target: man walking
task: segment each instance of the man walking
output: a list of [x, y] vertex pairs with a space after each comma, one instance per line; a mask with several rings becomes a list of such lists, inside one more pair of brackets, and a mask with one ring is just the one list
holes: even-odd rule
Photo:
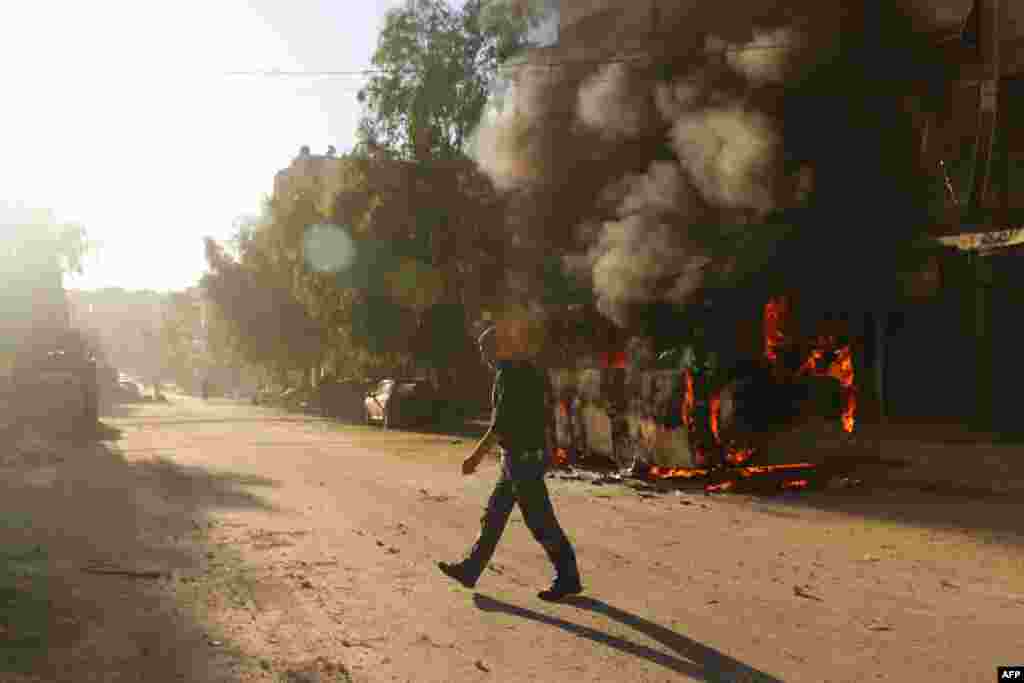
[[537, 594], [542, 600], [555, 601], [583, 591], [574, 551], [556, 518], [544, 479], [548, 463], [547, 435], [551, 394], [546, 375], [528, 360], [497, 360], [496, 328], [490, 327], [479, 336], [478, 343], [483, 358], [496, 372], [492, 396], [493, 410], [491, 427], [461, 467], [465, 475], [472, 474], [496, 442], [503, 450], [500, 476], [482, 519], [482, 530], [469, 555], [459, 563], [437, 562], [440, 570], [466, 587], [473, 588], [493, 555], [515, 504], [519, 504], [525, 523], [555, 566], [556, 574], [552, 587]]

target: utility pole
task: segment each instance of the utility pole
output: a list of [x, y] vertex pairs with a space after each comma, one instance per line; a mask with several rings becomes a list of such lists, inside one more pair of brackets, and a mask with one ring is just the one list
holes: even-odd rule
[[978, 50], [982, 65], [979, 98], [978, 123], [976, 138], [976, 163], [973, 183], [968, 204], [969, 211], [985, 208], [987, 203], [997, 119], [1001, 70], [1000, 53], [1001, 29], [1004, 25], [1003, 0], [975, 0], [975, 8], [978, 30]]
[[[967, 211], [972, 212], [989, 208], [988, 194], [997, 121], [1001, 72], [1000, 51], [1001, 29], [1004, 24], [1003, 0], [974, 0], [978, 31], [978, 48], [982, 63], [974, 179]], [[992, 266], [980, 253], [972, 254], [974, 281], [973, 311], [975, 334], [975, 429], [982, 432], [991, 431], [993, 421], [994, 362], [991, 329]], [[984, 223], [992, 224], [992, 212], [985, 212], [988, 217]]]

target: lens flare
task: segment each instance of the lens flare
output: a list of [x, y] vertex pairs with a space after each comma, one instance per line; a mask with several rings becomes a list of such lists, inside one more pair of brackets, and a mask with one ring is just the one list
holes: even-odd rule
[[339, 226], [331, 224], [317, 224], [307, 228], [304, 237], [304, 249], [305, 259], [310, 268], [319, 272], [341, 272], [351, 267], [355, 260], [356, 252], [355, 244], [345, 229]]

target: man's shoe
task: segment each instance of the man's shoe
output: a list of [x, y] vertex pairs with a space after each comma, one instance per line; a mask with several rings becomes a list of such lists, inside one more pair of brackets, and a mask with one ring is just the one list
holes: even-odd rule
[[555, 581], [549, 589], [538, 593], [538, 597], [543, 600], [550, 602], [554, 602], [559, 601], [568, 596], [581, 593], [584, 589], [578, 580], [573, 582], [563, 582]]
[[461, 563], [455, 564], [439, 561], [437, 565], [441, 572], [460, 583], [463, 587], [472, 588], [476, 586], [476, 579], [470, 577]]

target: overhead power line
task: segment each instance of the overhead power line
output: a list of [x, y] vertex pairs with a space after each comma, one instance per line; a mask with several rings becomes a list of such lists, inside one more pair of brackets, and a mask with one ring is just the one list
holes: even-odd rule
[[[323, 71], [288, 71], [275, 69], [267, 70], [225, 72], [224, 76], [249, 76], [291, 78], [314, 77], [368, 77], [398, 73], [417, 73], [416, 69], [402, 69], [398, 70], [373, 68], [364, 69]], [[596, 59], [542, 59], [534, 61], [525, 61], [504, 66], [522, 66], [530, 68], [554, 68], [571, 65], [599, 65], [636, 62], [651, 57], [645, 53], [632, 56], [612, 57]], [[708, 55], [740, 53], [767, 50], [777, 50], [792, 49], [794, 44], [772, 44], [768, 45], [754, 45], [720, 49], [709, 51]]]

